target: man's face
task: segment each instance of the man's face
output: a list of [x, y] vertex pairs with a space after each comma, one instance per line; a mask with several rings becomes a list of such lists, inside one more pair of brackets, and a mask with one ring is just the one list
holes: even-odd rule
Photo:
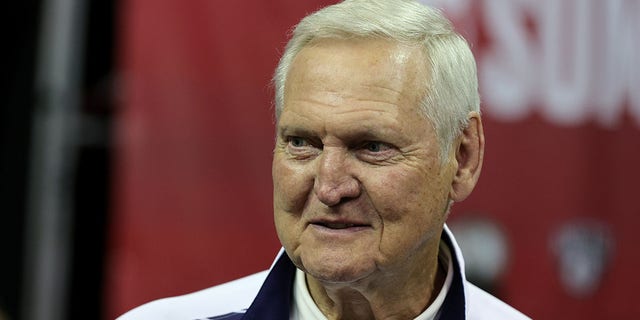
[[272, 169], [274, 188], [274, 214], [278, 235], [287, 253], [299, 268], [319, 280], [330, 282], [351, 282], [373, 276], [399, 272], [410, 272], [436, 257], [454, 172], [451, 165], [440, 166], [438, 141], [431, 124], [418, 110], [429, 72], [421, 49], [383, 40], [319, 40], [305, 47], [294, 60], [287, 79], [284, 106], [277, 125], [277, 138]]

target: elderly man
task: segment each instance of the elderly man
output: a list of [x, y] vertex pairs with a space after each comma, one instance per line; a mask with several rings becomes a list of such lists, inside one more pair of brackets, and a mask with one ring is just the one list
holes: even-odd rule
[[270, 270], [192, 294], [153, 302], [125, 314], [122, 319], [512, 319], [528, 319], [524, 315], [465, 281], [461, 252], [445, 224], [452, 203], [463, 200], [472, 192], [481, 171], [484, 141], [479, 105], [475, 62], [467, 44], [440, 13], [413, 1], [391, 0], [347, 0], [309, 15], [298, 24], [277, 69], [274, 79], [276, 90], [277, 139], [272, 164], [275, 225], [283, 248]]

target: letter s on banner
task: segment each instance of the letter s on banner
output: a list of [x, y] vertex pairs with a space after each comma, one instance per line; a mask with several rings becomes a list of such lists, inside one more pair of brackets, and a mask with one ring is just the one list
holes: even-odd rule
[[531, 1], [513, 0], [486, 0], [483, 12], [486, 25], [486, 31], [493, 40], [492, 45], [479, 54], [480, 85], [482, 90], [483, 105], [490, 107], [491, 116], [507, 121], [515, 121], [526, 117], [534, 97], [534, 90], [536, 86], [535, 68], [538, 63], [535, 45], [527, 32], [524, 21]]

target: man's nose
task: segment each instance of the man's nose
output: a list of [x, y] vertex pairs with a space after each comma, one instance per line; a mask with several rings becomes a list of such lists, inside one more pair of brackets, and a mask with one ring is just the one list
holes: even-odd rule
[[320, 201], [329, 207], [337, 205], [349, 199], [355, 198], [359, 196], [361, 191], [361, 187], [360, 182], [356, 179], [348, 162], [348, 154], [342, 150], [336, 150], [325, 148], [318, 160], [319, 162], [314, 183], [314, 191]]

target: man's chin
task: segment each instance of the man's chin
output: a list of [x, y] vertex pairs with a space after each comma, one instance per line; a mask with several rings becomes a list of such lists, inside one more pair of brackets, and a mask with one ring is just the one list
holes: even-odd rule
[[355, 263], [345, 264], [344, 261], [340, 264], [333, 264], [325, 262], [320, 265], [308, 264], [302, 270], [308, 275], [320, 282], [328, 284], [347, 284], [356, 282], [361, 280], [372, 274], [375, 270], [373, 264], [369, 265], [369, 263]]

